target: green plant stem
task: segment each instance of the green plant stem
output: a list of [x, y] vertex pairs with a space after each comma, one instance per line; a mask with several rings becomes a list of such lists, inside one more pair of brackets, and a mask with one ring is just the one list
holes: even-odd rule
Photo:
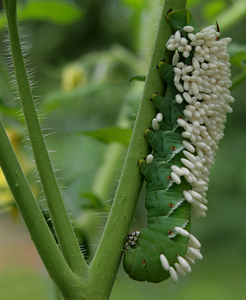
[[[120, 181], [117, 190], [116, 194], [103, 235], [94, 258], [90, 267], [90, 280], [99, 284], [93, 286], [93, 294], [97, 295], [98, 299], [108, 299], [120, 262], [125, 241], [124, 237], [128, 234], [131, 223], [132, 222], [143, 180], [138, 167], [138, 160], [148, 154], [150, 150], [144, 137], [144, 130], [150, 126], [151, 120], [155, 114], [155, 108], [149, 100], [152, 94], [156, 92], [160, 94], [164, 94], [164, 86], [156, 66], [159, 61], [164, 58], [169, 59], [165, 53], [165, 46], [167, 41], [172, 33], [172, 30], [165, 17], [170, 9], [184, 9], [186, 4], [186, 0], [165, 0], [163, 7], [162, 12], [149, 70], [147, 75], [145, 87], [139, 109], [131, 141]], [[86, 299], [95, 299], [97, 298], [89, 297]], [[92, 293], [92, 290], [88, 292]]]
[[27, 74], [21, 49], [16, 18], [16, 0], [3, 0], [7, 18], [9, 31], [10, 43], [15, 73], [18, 89], [26, 124], [36, 163], [40, 179], [43, 189], [49, 208], [51, 216], [59, 243], [60, 247], [65, 258], [72, 271], [80, 275], [87, 270], [87, 265], [82, 255], [64, 205], [46, 147], [38, 119], [33, 99]]
[[[74, 287], [76, 282], [78, 282], [79, 278], [78, 276], [72, 273], [57, 245], [43, 216], [20, 166], [1, 120], [0, 123], [0, 164], [13, 195], [16, 200], [16, 203], [28, 229], [32, 239], [47, 270], [50, 276], [65, 296], [72, 294], [74, 296], [77, 292]], [[69, 299], [78, 299], [76, 298], [66, 298]]]

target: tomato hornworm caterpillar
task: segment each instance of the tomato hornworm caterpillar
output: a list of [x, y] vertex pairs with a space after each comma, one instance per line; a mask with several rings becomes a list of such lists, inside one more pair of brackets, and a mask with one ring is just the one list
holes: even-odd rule
[[191, 213], [200, 218], [206, 216], [207, 205], [206, 194], [208, 187], [210, 169], [214, 163], [214, 157], [218, 148], [218, 142], [223, 136], [224, 124], [226, 120], [226, 113], [232, 111], [228, 103], [235, 101], [228, 90], [231, 85], [229, 56], [226, 51], [230, 38], [219, 39], [220, 33], [218, 27], [213, 25], [200, 30], [196, 26], [189, 11], [185, 10], [168, 12], [167, 19], [175, 32], [168, 41], [166, 47], [172, 54], [172, 66], [164, 61], [159, 62], [158, 68], [167, 86], [165, 97], [153, 93], [151, 100], [159, 111], [152, 121], [152, 128], [145, 131], [146, 138], [152, 149], [152, 153], [139, 161], [140, 168], [147, 182], [147, 190], [145, 202], [145, 206], [148, 211], [147, 222], [147, 228], [128, 234], [123, 263], [124, 268], [131, 278], [139, 281], [160, 282], [170, 277], [175, 283], [178, 279], [177, 272], [184, 276], [191, 271], [190, 265], [195, 263], [196, 259], [203, 259], [200, 251], [201, 243], [190, 233], [191, 225]]

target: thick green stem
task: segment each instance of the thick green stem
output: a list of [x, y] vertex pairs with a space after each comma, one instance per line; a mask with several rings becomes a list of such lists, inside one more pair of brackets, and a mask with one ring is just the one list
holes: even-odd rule
[[[78, 292], [75, 287], [79, 279], [77, 275], [73, 274], [68, 266], [61, 253], [58, 246], [55, 241], [35, 199], [28, 183], [16, 157], [13, 149], [5, 131], [2, 123], [0, 120], [0, 164], [17, 204], [19, 210], [25, 222], [34, 243], [45, 266], [50, 276], [62, 293], [66, 296], [72, 294], [73, 296]], [[74, 297], [72, 298], [65, 298], [68, 299], [79, 299]]]
[[[17, 158], [9, 157], [6, 152], [11, 152], [8, 147], [0, 155], [0, 159], [6, 178], [11, 177], [8, 181], [12, 191], [17, 199], [21, 212], [27, 220], [27, 225], [40, 250], [40, 254], [43, 258], [46, 266], [63, 295], [65, 299], [77, 300], [81, 299], [92, 300], [104, 300], [108, 299], [115, 279], [120, 262], [125, 241], [124, 237], [128, 234], [135, 211], [143, 180], [138, 167], [138, 160], [148, 154], [149, 150], [144, 137], [144, 130], [150, 126], [151, 120], [155, 114], [155, 108], [149, 100], [152, 94], [156, 92], [164, 94], [164, 86], [156, 66], [159, 61], [164, 58], [169, 59], [164, 51], [166, 43], [172, 32], [170, 27], [165, 18], [169, 9], [185, 9], [186, 0], [165, 0], [163, 7], [152, 58], [147, 76], [146, 83], [137, 118], [131, 142], [113, 205], [101, 240], [96, 253], [89, 269], [89, 282], [87, 275], [87, 266], [81, 255], [60, 194], [42, 135], [36, 113], [21, 51], [16, 22], [16, 0], [4, 0], [8, 21], [12, 53], [18, 87], [27, 126], [40, 178], [50, 210], [59, 242], [64, 256], [71, 269], [69, 269], [57, 247], [53, 238], [32, 195], [23, 198], [23, 193], [27, 190], [27, 186], [20, 194], [19, 186], [24, 187], [24, 175], [17, 178], [16, 170], [20, 172], [16, 164], [12, 170], [12, 162]], [[46, 240], [44, 245], [48, 246], [46, 255], [36, 239], [35, 232]], [[7, 137], [3, 138], [0, 149], [4, 149]], [[71, 270], [80, 275], [86, 280], [82, 281], [77, 275], [73, 274]], [[62, 266], [54, 272], [55, 265]], [[0, 129], [0, 136], [5, 134]], [[42, 223], [41, 229], [37, 227]], [[34, 216], [29, 219], [33, 212]]]
[[56, 233], [62, 252], [72, 271], [80, 275], [87, 270], [87, 265], [82, 255], [64, 205], [46, 147], [38, 119], [33, 99], [27, 74], [21, 49], [16, 18], [16, 0], [3, 0], [6, 12], [8, 24], [11, 49], [16, 79], [25, 120], [37, 167], [40, 179], [43, 189], [49, 208]]
[[[164, 3], [156, 39], [153, 51], [153, 54], [146, 80], [146, 83], [138, 113], [131, 142], [114, 201], [103, 235], [94, 258], [90, 267], [90, 282], [98, 282], [98, 284], [93, 286], [93, 295], [98, 295], [96, 299], [105, 299], [109, 297], [122, 255], [122, 251], [125, 241], [124, 237], [128, 234], [131, 223], [132, 222], [143, 180], [138, 167], [138, 160], [148, 154], [149, 150], [147, 143], [144, 137], [144, 130], [150, 126], [151, 120], [155, 114], [155, 108], [149, 100], [152, 94], [156, 92], [160, 94], [164, 94], [164, 87], [159, 72], [156, 68], [157, 63], [164, 58], [169, 59], [165, 53], [165, 46], [167, 41], [172, 33], [172, 30], [166, 19], [167, 12], [171, 9], [184, 9], [186, 4], [186, 0], [166, 0]], [[94, 296], [87, 298], [96, 300]]]

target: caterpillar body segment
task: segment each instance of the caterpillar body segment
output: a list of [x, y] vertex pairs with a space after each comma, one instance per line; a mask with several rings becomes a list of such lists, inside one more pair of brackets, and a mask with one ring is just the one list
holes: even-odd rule
[[155, 132], [150, 130], [146, 133], [146, 137], [148, 142], [149, 143], [153, 150], [153, 155], [156, 157], [166, 158], [164, 159], [169, 160], [176, 154], [177, 154], [184, 149], [184, 147], [182, 141], [182, 137], [180, 134], [173, 131], [164, 131], [160, 130]]
[[160, 128], [164, 131], [168, 130], [172, 130], [175, 126], [177, 126], [176, 120], [179, 118], [185, 118], [184, 112], [183, 112], [185, 108], [185, 103], [180, 104], [179, 105], [175, 99], [175, 94], [168, 89], [168, 92], [166, 96], [162, 97], [157, 94], [153, 94], [151, 99], [156, 107], [160, 112], [163, 116], [164, 122], [160, 122]]

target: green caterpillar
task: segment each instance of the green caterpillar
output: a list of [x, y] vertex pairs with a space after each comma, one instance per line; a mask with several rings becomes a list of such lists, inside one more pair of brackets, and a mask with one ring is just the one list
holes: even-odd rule
[[210, 170], [213, 164], [218, 142], [223, 136], [224, 123], [226, 119], [226, 112], [232, 112], [229, 103], [235, 101], [228, 90], [231, 85], [229, 57], [227, 53], [227, 46], [231, 39], [227, 38], [219, 40], [220, 33], [217, 26], [209, 26], [200, 31], [196, 26], [190, 12], [186, 10], [168, 12], [167, 19], [173, 27], [174, 33], [167, 42], [167, 49], [173, 53], [172, 65], [162, 61], [158, 64], [158, 68], [167, 86], [165, 97], [153, 93], [151, 99], [159, 112], [152, 121], [152, 130], [146, 129], [145, 134], [146, 138], [152, 149], [152, 153], [138, 163], [147, 183], [145, 206], [148, 211], [147, 220], [148, 224], [146, 228], [141, 231], [137, 231], [127, 236], [123, 265], [126, 272], [132, 279], [157, 283], [167, 279], [171, 276], [175, 283], [178, 279], [177, 272], [184, 276], [191, 271], [190, 265], [195, 263], [195, 259], [203, 259], [200, 251], [201, 243], [190, 233], [191, 225], [191, 214], [203, 218], [206, 214], [206, 192], [208, 188], [208, 178]]

